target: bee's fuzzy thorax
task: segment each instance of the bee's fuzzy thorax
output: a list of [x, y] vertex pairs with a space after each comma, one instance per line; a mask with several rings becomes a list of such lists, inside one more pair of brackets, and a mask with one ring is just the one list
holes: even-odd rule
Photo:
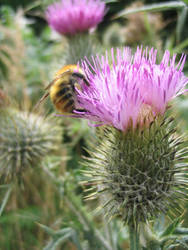
[[46, 92], [39, 101], [35, 107], [39, 107], [37, 106], [42, 102], [49, 96], [54, 106], [61, 114], [66, 115], [70, 115], [74, 113], [77, 109], [77, 105], [80, 111], [81, 110], [82, 110], [78, 104], [76, 92], [76, 90], [82, 91], [82, 86], [81, 88], [82, 83], [87, 84], [85, 85], [89, 86], [89, 83], [85, 77], [83, 70], [77, 65], [76, 65], [70, 64], [72, 65], [66, 65], [61, 68], [55, 75], [54, 80], [50, 82], [50, 83], [46, 88]]

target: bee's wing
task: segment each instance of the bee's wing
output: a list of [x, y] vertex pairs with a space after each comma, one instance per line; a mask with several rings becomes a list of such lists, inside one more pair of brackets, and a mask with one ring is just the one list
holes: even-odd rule
[[[34, 107], [34, 110], [36, 110], [41, 103], [49, 96], [49, 91], [46, 91], [45, 93], [37, 103]], [[56, 79], [52, 81], [47, 85], [49, 86], [45, 87], [45, 90], [51, 89], [50, 88], [54, 83], [54, 82]]]
[[45, 86], [45, 90], [48, 90], [54, 83], [56, 79], [54, 79], [54, 80], [50, 82], [47, 86], [46, 88]]
[[41, 103], [49, 96], [49, 92], [46, 92], [37, 103], [34, 107], [33, 111], [34, 110], [36, 110]]
[[55, 76], [57, 77], [46, 86], [48, 87], [45, 87], [46, 92], [37, 103], [34, 107], [34, 110], [36, 110], [41, 103], [49, 96], [49, 91], [48, 91], [53, 84], [58, 80], [61, 78], [62, 78], [63, 75], [67, 73], [70, 73], [70, 70], [68, 70], [66, 71], [61, 74], [57, 76]]

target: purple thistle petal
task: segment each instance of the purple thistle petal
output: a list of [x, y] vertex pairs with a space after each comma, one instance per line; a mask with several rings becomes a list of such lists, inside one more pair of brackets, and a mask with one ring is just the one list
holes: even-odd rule
[[[185, 61], [185, 57], [183, 54], [177, 66], [175, 64], [176, 54], [171, 59], [169, 51], [165, 51], [163, 58], [159, 64], [156, 64], [157, 50], [138, 48], [133, 56], [129, 48], [124, 48], [123, 50], [117, 49], [116, 52], [111, 48], [111, 58], [108, 57], [107, 53], [102, 57], [97, 56], [92, 58], [92, 64], [87, 59], [81, 62], [81, 66], [90, 84], [90, 86], [83, 85], [82, 90], [77, 92], [77, 98], [80, 106], [87, 111], [82, 117], [95, 122], [110, 125], [124, 131], [131, 125], [134, 127], [138, 124], [143, 124], [145, 117], [149, 122], [153, 119], [152, 117], [165, 112], [168, 102], [175, 97], [185, 92], [185, 86], [188, 82], [188, 78], [182, 72]], [[109, 62], [113, 63], [111, 66]]]
[[105, 14], [106, 13], [105, 4], [103, 1], [99, 0], [61, 0], [60, 2], [52, 4], [53, 5], [48, 6], [46, 13], [46, 18], [50, 27], [58, 32], [58, 33], [66, 35], [71, 35], [82, 32], [87, 31], [91, 28], [95, 27], [102, 21]]

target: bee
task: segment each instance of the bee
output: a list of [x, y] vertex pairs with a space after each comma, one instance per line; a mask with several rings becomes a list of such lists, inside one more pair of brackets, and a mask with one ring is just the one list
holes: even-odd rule
[[72, 114], [74, 109], [75, 110], [81, 112], [85, 112], [85, 110], [76, 108], [77, 104], [76, 93], [76, 88], [80, 90], [81, 90], [81, 87], [78, 80], [83, 80], [84, 83], [89, 87], [89, 83], [86, 78], [84, 74], [83, 70], [76, 65], [66, 65], [61, 68], [55, 75], [55, 79], [44, 89], [48, 92], [46, 92], [39, 101], [36, 107], [42, 102], [49, 96], [56, 109], [61, 113], [64, 114]]

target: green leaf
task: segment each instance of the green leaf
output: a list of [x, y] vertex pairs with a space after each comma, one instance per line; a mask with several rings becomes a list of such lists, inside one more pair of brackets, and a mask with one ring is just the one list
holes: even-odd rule
[[165, 225], [165, 216], [166, 215], [162, 214], [155, 220], [153, 228], [155, 232], [159, 235], [164, 231]]
[[[174, 242], [174, 244], [179, 247], [180, 247], [180, 246], [184, 248], [184, 249], [188, 249], [188, 243], [187, 245], [188, 241], [188, 237], [183, 237], [179, 239], [176, 239]], [[170, 246], [171, 247], [172, 247], [171, 243]], [[170, 248], [173, 249], [175, 248]]]
[[[44, 250], [56, 250], [58, 247], [69, 239], [75, 244], [78, 250], [82, 250], [82, 249], [77, 233], [74, 229], [67, 227], [68, 228], [64, 228], [60, 230], [59, 230], [53, 234], [53, 238], [44, 248]], [[47, 228], [45, 225], [45, 229]]]
[[176, 234], [181, 235], [188, 235], [188, 228], [179, 227], [181, 228], [176, 228], [174, 232], [174, 234], [175, 234], [178, 235]]
[[42, 249], [45, 250], [52, 250], [53, 244], [54, 246], [54, 241], [52, 240]]
[[118, 2], [118, 0], [105, 0], [105, 3], [109, 3]]
[[180, 41], [181, 39], [181, 35], [183, 31], [183, 29], [185, 25], [187, 17], [188, 11], [188, 7], [186, 7], [182, 9], [180, 13], [178, 13], [178, 20], [177, 24], [176, 31], [177, 40]]
[[165, 230], [160, 236], [161, 237], [165, 237], [170, 235], [174, 233], [175, 229], [178, 227], [181, 222], [182, 218], [181, 220], [181, 217], [179, 217], [175, 219]]
[[70, 232], [66, 234], [54, 241], [54, 242], [51, 249], [49, 250], [56, 250], [59, 245], [64, 243], [64, 241], [65, 243], [67, 239], [68, 240], [70, 238], [71, 234]]
[[176, 46], [173, 50], [174, 53], [181, 53], [184, 48], [188, 46], [188, 39], [185, 39], [185, 40]]
[[10, 186], [6, 193], [2, 202], [0, 206], [0, 216], [1, 216], [8, 201], [12, 190], [12, 186]]
[[51, 236], [53, 237], [55, 235], [55, 231], [49, 227], [47, 226], [36, 222], [43, 230]]
[[72, 236], [73, 237], [71, 237], [73, 241], [77, 248], [77, 250], [82, 250], [82, 249], [78, 235], [76, 231], [74, 230], [73, 229]]
[[64, 228], [59, 230], [55, 232], [55, 236], [56, 238], [64, 235], [69, 234], [71, 233], [72, 235], [73, 229], [69, 227], [66, 228]]
[[35, 1], [33, 2], [32, 0], [32, 3], [28, 4], [26, 8], [23, 10], [26, 12], [33, 10], [33, 9], [42, 5], [42, 1], [38, 0], [40, 1]]
[[139, 12], [148, 12], [163, 11], [171, 9], [182, 9], [186, 7], [186, 4], [180, 1], [173, 1], [169, 2], [161, 3], [146, 5], [142, 7], [126, 10], [121, 11], [112, 17], [112, 19], [114, 19], [125, 16], [129, 14], [131, 14]]
[[188, 4], [188, 0], [182, 0], [187, 4]]

